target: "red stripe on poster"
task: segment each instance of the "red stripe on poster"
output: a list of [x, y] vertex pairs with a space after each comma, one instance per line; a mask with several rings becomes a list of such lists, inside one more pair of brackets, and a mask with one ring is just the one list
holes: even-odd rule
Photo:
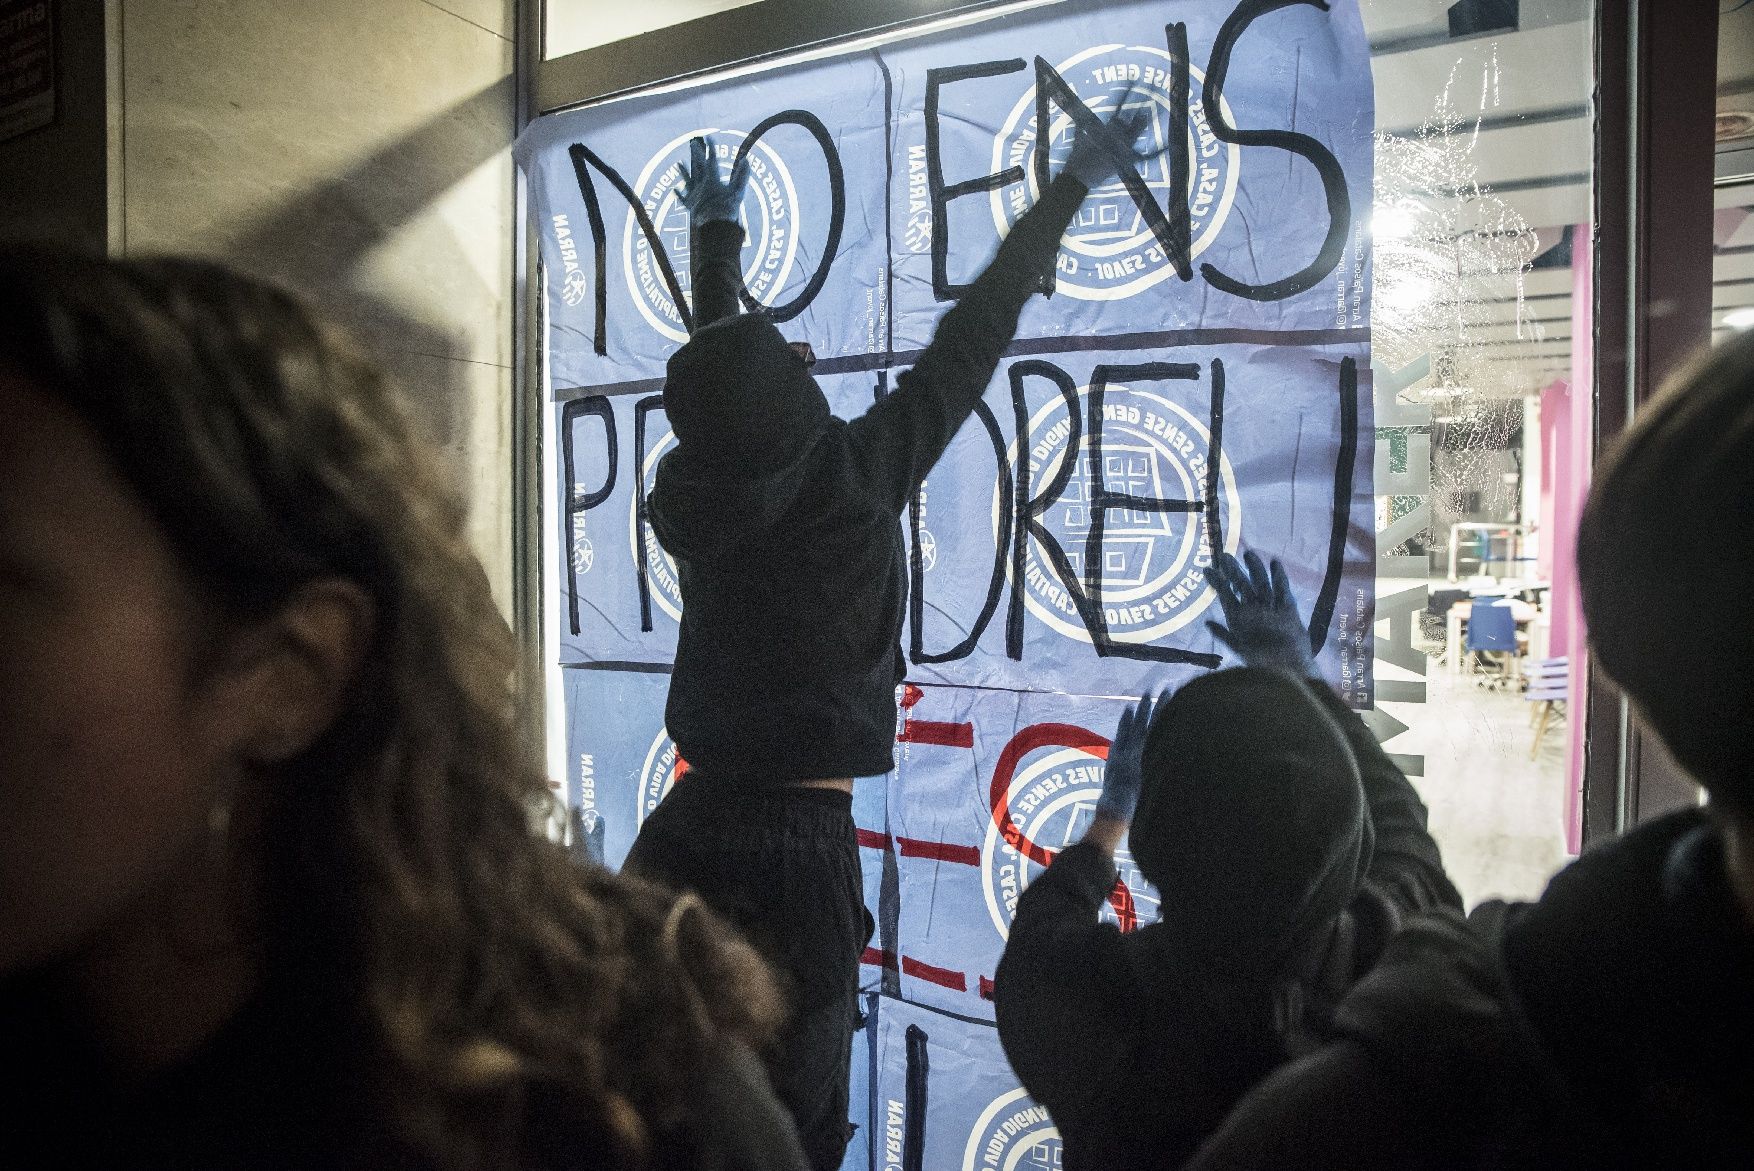
[[892, 970], [897, 970], [897, 958], [893, 952], [867, 947], [862, 954], [861, 964]]
[[916, 720], [910, 718], [904, 721], [901, 731], [897, 737], [897, 742], [937, 745], [958, 748], [972, 748], [974, 732], [972, 723]]
[[882, 850], [888, 850], [891, 845], [891, 836], [885, 833], [860, 828], [856, 830], [857, 842], [860, 847]]
[[901, 857], [926, 858], [973, 866], [981, 865], [981, 857], [978, 847], [949, 843], [897, 837], [895, 840]]
[[925, 963], [904, 955], [900, 960], [901, 973], [957, 991], [967, 991], [967, 982], [964, 974]]
[[1139, 925], [1137, 911], [1131, 891], [1123, 881], [1118, 878], [1108, 897], [1108, 901], [1116, 912], [1119, 930], [1125, 933], [1137, 930]]

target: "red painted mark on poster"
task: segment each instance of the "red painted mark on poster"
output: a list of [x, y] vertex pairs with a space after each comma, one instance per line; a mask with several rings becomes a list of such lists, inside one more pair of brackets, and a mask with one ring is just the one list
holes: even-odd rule
[[968, 749], [973, 748], [974, 732], [973, 723], [926, 721], [909, 718], [905, 720], [901, 731], [897, 737], [897, 742], [927, 744]]
[[[1008, 795], [1017, 767], [1030, 752], [1049, 747], [1067, 747], [1086, 752], [1106, 761], [1110, 744], [1108, 739], [1075, 725], [1056, 723], [1042, 723], [1023, 728], [1005, 745], [996, 764], [989, 792], [989, 801], [995, 823], [1003, 840], [1022, 855], [1044, 867], [1052, 863], [1056, 852], [1033, 841], [1015, 824], [1010, 813]], [[1132, 931], [1138, 927], [1138, 917], [1131, 891], [1118, 879], [1109, 898], [1122, 931]]]
[[900, 961], [900, 969], [903, 974], [919, 979], [956, 991], [967, 991], [967, 978], [963, 973], [929, 964], [904, 955]]
[[981, 861], [979, 848], [974, 846], [907, 838], [896, 838], [898, 853], [903, 857], [924, 858], [978, 867]]
[[887, 851], [891, 846], [892, 839], [887, 833], [859, 828], [855, 831], [859, 847]]
[[862, 954], [861, 961], [864, 965], [879, 967], [892, 971], [897, 970], [898, 964], [897, 956], [893, 951], [867, 947]]

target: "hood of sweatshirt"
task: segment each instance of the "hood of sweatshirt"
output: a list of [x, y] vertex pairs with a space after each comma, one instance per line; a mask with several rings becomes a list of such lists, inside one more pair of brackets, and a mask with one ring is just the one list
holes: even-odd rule
[[662, 399], [678, 447], [660, 462], [650, 504], [652, 522], [662, 543], [674, 555], [709, 561], [736, 552], [750, 533], [769, 530], [792, 505], [807, 480], [810, 451], [837, 423], [816, 380], [770, 320], [758, 314], [744, 314], [702, 328], [670, 358]]
[[663, 398], [665, 411], [685, 458], [703, 473], [721, 479], [754, 478], [791, 462], [831, 417], [827, 400], [802, 358], [792, 349], [770, 319], [758, 314], [743, 314], [702, 328], [668, 360]]
[[1144, 758], [1144, 786], [1129, 836], [1130, 851], [1141, 871], [1160, 891], [1163, 924], [1148, 934], [1177, 952], [1182, 961], [1259, 974], [1274, 967], [1350, 904], [1371, 863], [1373, 836], [1358, 767], [1342, 731], [1309, 688], [1321, 686], [1284, 671], [1243, 667], [1217, 672], [1189, 682], [1162, 707], [1149, 729]]

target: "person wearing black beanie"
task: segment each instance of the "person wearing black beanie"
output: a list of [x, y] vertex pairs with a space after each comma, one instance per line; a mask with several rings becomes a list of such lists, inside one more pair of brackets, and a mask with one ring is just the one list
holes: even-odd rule
[[[1021, 895], [993, 991], [1001, 1043], [1024, 1085], [1048, 1110], [1063, 1138], [1065, 1171], [1104, 1171], [1180, 1165], [1222, 1121], [1233, 1103], [1272, 1069], [1324, 1035], [1334, 1005], [1374, 960], [1404, 915], [1434, 907], [1460, 908], [1459, 896], [1446, 877], [1420, 799], [1359, 719], [1314, 673], [1308, 638], [1277, 561], [1270, 570], [1251, 552], [1248, 570], [1227, 557], [1211, 573], [1230, 625], [1215, 628], [1248, 664], [1197, 678], [1167, 700], [1129, 708], [1113, 741], [1094, 823]], [[1114, 853], [1124, 835], [1139, 871], [1160, 892], [1161, 920], [1127, 935], [1097, 918], [1117, 878]]]
[[792, 1113], [815, 1171], [839, 1169], [848, 1137], [848, 1082], [860, 956], [873, 928], [863, 905], [857, 838], [850, 811], [852, 780], [892, 769], [906, 583], [899, 513], [984, 394], [1029, 298], [1049, 285], [1061, 237], [1087, 194], [1139, 159], [1132, 146], [1148, 120], [1123, 97], [1111, 122], [1078, 128], [1066, 166], [1008, 233], [989, 266], [942, 318], [933, 341], [891, 392], [857, 420], [836, 419], [810, 372], [809, 346], [787, 341], [767, 315], [739, 312], [743, 163], [722, 182], [711, 143], [697, 137], [681, 197], [691, 212], [694, 334], [669, 362], [663, 400], [678, 446], [661, 460], [648, 506], [653, 531], [677, 564], [684, 606], [665, 723], [690, 771], [644, 823], [625, 868], [690, 891], [742, 929], [777, 969], [788, 989], [791, 1014], [768, 1063], [775, 1089]]

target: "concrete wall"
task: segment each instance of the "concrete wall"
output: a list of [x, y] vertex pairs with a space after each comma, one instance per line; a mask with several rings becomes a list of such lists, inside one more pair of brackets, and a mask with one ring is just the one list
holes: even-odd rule
[[115, 249], [132, 254], [169, 251], [210, 255], [298, 289], [358, 331], [407, 386], [449, 455], [472, 501], [472, 536], [508, 614], [512, 576], [511, 447], [514, 197], [509, 148], [514, 132], [514, 0], [121, 0], [110, 45], [118, 49], [122, 192]]

